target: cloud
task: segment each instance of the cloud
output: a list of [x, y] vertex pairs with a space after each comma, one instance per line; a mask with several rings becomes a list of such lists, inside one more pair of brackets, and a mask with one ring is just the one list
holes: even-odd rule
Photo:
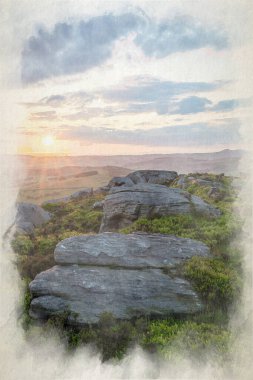
[[38, 107], [42, 107], [57, 108], [71, 105], [77, 108], [79, 108], [88, 102], [95, 98], [93, 94], [82, 91], [77, 91], [79, 92], [72, 92], [66, 93], [63, 95], [58, 94], [45, 97], [36, 102], [21, 103], [24, 105], [29, 108]]
[[144, 129], [146, 130], [139, 129], [131, 130], [115, 129], [104, 127], [100, 127], [96, 128], [87, 126], [72, 127], [66, 126], [61, 126], [66, 130], [63, 132], [58, 134], [58, 138], [63, 139], [70, 139], [95, 143], [122, 144], [154, 146], [195, 146], [199, 145], [210, 146], [218, 144], [231, 144], [236, 143], [240, 140], [239, 127], [238, 123], [234, 119], [228, 123], [224, 122], [219, 122], [218, 124], [204, 123], [196, 123], [187, 125], [167, 126], [158, 128]]
[[83, 120], [88, 120], [95, 117], [106, 117], [113, 116], [117, 113], [116, 108], [114, 111], [113, 107], [85, 107], [82, 111], [74, 113], [64, 115], [65, 119], [70, 121]]
[[183, 115], [196, 114], [202, 112], [228, 112], [241, 107], [249, 107], [252, 103], [252, 99], [226, 99], [214, 104], [207, 97], [199, 96], [203, 93], [217, 91], [223, 87], [228, 83], [223, 81], [205, 82], [176, 82], [163, 80], [148, 76], [136, 76], [129, 78], [125, 81], [128, 84], [120, 85], [104, 90], [69, 92], [61, 95], [57, 94], [45, 97], [34, 103], [25, 103], [29, 107], [48, 107], [48, 110], [61, 107], [63, 111], [61, 116], [67, 121], [87, 120], [98, 117], [112, 117], [120, 115], [154, 113], [158, 115]]
[[177, 96], [195, 93], [209, 92], [214, 91], [224, 86], [225, 83], [221, 81], [209, 82], [180, 82], [164, 81], [153, 78], [145, 77], [136, 77], [133, 84], [106, 90], [100, 95], [106, 100], [112, 102], [120, 102], [121, 106], [118, 113], [136, 113], [155, 112], [160, 115], [171, 114], [179, 114], [183, 115], [187, 114], [203, 112], [207, 106], [213, 104], [210, 100], [206, 98], [193, 95], [177, 101]]
[[203, 98], [195, 96], [191, 96], [191, 97], [184, 98], [184, 99], [175, 104], [176, 108], [173, 113], [182, 115], [200, 113], [198, 112], [203, 112], [206, 110], [206, 106], [212, 104], [212, 102], [206, 98]]
[[37, 31], [37, 34], [31, 37], [26, 41], [22, 54], [22, 79], [24, 83], [29, 83], [36, 82], [43, 79], [66, 74], [70, 74], [82, 72], [99, 65], [111, 56], [114, 42], [121, 37], [138, 28], [140, 19], [133, 14], [128, 13], [117, 16], [110, 14], [92, 18], [89, 20], [71, 24], [63, 23], [57, 23], [52, 31], [48, 31], [46, 28], [42, 27]]
[[119, 15], [107, 14], [78, 22], [66, 23], [67, 22], [57, 23], [52, 30], [48, 30], [44, 27], [40, 27], [35, 34], [25, 41], [22, 53], [22, 79], [24, 83], [33, 83], [51, 77], [79, 73], [100, 65], [112, 56], [114, 46], [116, 41], [132, 33], [136, 34], [133, 42], [148, 56], [162, 58], [170, 54], [210, 46], [217, 49], [221, 49], [227, 47], [227, 41], [223, 32], [219, 29], [202, 25], [191, 17], [178, 17], [158, 23], [153, 22], [143, 12], [135, 13], [131, 12]]
[[40, 103], [48, 106], [57, 107], [61, 106], [65, 101], [66, 99], [66, 97], [62, 95], [51, 95], [51, 96], [44, 98], [40, 101]]
[[222, 49], [228, 46], [228, 42], [224, 32], [216, 27], [207, 27], [201, 24], [192, 18], [184, 16], [180, 16], [160, 23], [151, 23], [145, 26], [147, 27], [138, 34], [135, 40], [136, 44], [140, 46], [146, 55], [158, 58], [162, 58], [177, 52], [183, 52], [209, 46], [218, 49]]
[[134, 103], [130, 104], [124, 112], [129, 113], [156, 112], [159, 115], [181, 115], [194, 114], [206, 111], [212, 103], [209, 99], [201, 97], [194, 96], [190, 96], [178, 101], [174, 99], [170, 100], [168, 97], [166, 102], [166, 97], [156, 101], [157, 102], [143, 103], [138, 104]]
[[[224, 82], [220, 81], [210, 82], [176, 82], [160, 80], [153, 77], [135, 77], [129, 78], [126, 82], [131, 84], [114, 87], [110, 89], [90, 92], [81, 91], [62, 94], [56, 94], [42, 98], [38, 102], [30, 103], [24, 103], [30, 108], [35, 107], [62, 108], [65, 114], [64, 117], [67, 120], [87, 120], [94, 117], [109, 117], [123, 114], [155, 112], [160, 115], [169, 114], [184, 114], [202, 112], [207, 104], [211, 103], [207, 98], [195, 96], [189, 96], [181, 100], [177, 100], [178, 96], [196, 93], [209, 92], [214, 91], [224, 86]], [[69, 114], [64, 111], [67, 105]], [[96, 103], [100, 103], [99, 107]]]
[[31, 113], [30, 118], [28, 118], [32, 121], [42, 121], [40, 120], [47, 121], [56, 120], [57, 118], [56, 112], [54, 111], [44, 111], [46, 112], [41, 112]]
[[187, 93], [212, 91], [220, 88], [225, 84], [221, 81], [209, 82], [180, 82], [164, 81], [152, 78], [142, 78], [140, 77], [135, 79], [136, 83], [132, 85], [128, 85], [104, 91], [102, 95], [105, 99], [113, 101], [130, 102], [148, 102], [167, 101], [174, 96], [183, 94]]
[[232, 99], [234, 100], [224, 100], [217, 103], [212, 109], [212, 111], [217, 112], [226, 112], [234, 110], [234, 109], [239, 107], [239, 102], [240, 101]]

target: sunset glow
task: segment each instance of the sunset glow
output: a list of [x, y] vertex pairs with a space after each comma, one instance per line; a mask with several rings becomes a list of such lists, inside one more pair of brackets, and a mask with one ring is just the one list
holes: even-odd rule
[[42, 143], [43, 145], [48, 147], [56, 145], [55, 144], [55, 138], [51, 135], [46, 135], [48, 136], [44, 136], [42, 139]]

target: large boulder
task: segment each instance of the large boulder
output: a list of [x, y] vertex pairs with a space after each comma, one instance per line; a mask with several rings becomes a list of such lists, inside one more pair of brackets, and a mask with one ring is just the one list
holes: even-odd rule
[[33, 298], [30, 308], [30, 316], [36, 319], [46, 319], [51, 316], [67, 311], [69, 312], [68, 323], [74, 325], [84, 325], [88, 323], [97, 323], [102, 313], [111, 312], [117, 319], [130, 319], [137, 316], [146, 315], [166, 316], [172, 314], [189, 314], [201, 311], [203, 306], [191, 285], [181, 274], [181, 264], [194, 255], [209, 256], [209, 250], [204, 244], [192, 240], [157, 234], [134, 234], [128, 235], [109, 233], [104, 234], [79, 236], [66, 239], [58, 244], [55, 251], [55, 259], [58, 264], [51, 269], [41, 273], [30, 283], [30, 288]]
[[110, 192], [112, 192], [105, 198], [104, 205], [104, 214], [100, 229], [100, 232], [109, 231], [115, 231], [129, 225], [140, 217], [148, 217], [148, 218], [179, 214], [188, 214], [196, 212], [200, 214], [212, 217], [216, 217], [220, 215], [220, 211], [202, 200], [201, 198], [192, 195], [180, 189], [168, 188], [167, 186], [151, 184], [140, 184], [129, 187], [113, 187]]
[[41, 226], [44, 223], [50, 220], [51, 216], [52, 215], [48, 212], [44, 210], [39, 206], [34, 204], [22, 202], [21, 203], [17, 203], [17, 210], [15, 222], [15, 230], [17, 233], [24, 234], [31, 234], [34, 232], [34, 228]]

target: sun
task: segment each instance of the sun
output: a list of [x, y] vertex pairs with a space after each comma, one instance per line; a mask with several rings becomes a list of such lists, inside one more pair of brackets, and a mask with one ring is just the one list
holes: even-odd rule
[[49, 147], [54, 145], [55, 143], [55, 138], [51, 135], [47, 135], [43, 137], [42, 140], [42, 144], [45, 146]]

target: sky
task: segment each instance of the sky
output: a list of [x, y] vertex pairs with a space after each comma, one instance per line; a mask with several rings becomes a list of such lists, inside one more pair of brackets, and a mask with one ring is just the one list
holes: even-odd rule
[[91, 1], [46, 1], [42, 3], [23, 0], [22, 6], [16, 7], [13, 2], [5, 6], [6, 20], [12, 23], [15, 40], [11, 46], [4, 46], [10, 63], [4, 69], [14, 73], [6, 85], [23, 111], [23, 116], [18, 125], [17, 132], [19, 139], [18, 152], [23, 154], [92, 155], [203, 152], [243, 148], [240, 129], [249, 114], [252, 103], [252, 96], [240, 83], [240, 67], [242, 60], [253, 49], [247, 28], [249, 13], [245, 11], [244, 2], [219, 2], [215, 0], [207, 2], [199, 1]]

